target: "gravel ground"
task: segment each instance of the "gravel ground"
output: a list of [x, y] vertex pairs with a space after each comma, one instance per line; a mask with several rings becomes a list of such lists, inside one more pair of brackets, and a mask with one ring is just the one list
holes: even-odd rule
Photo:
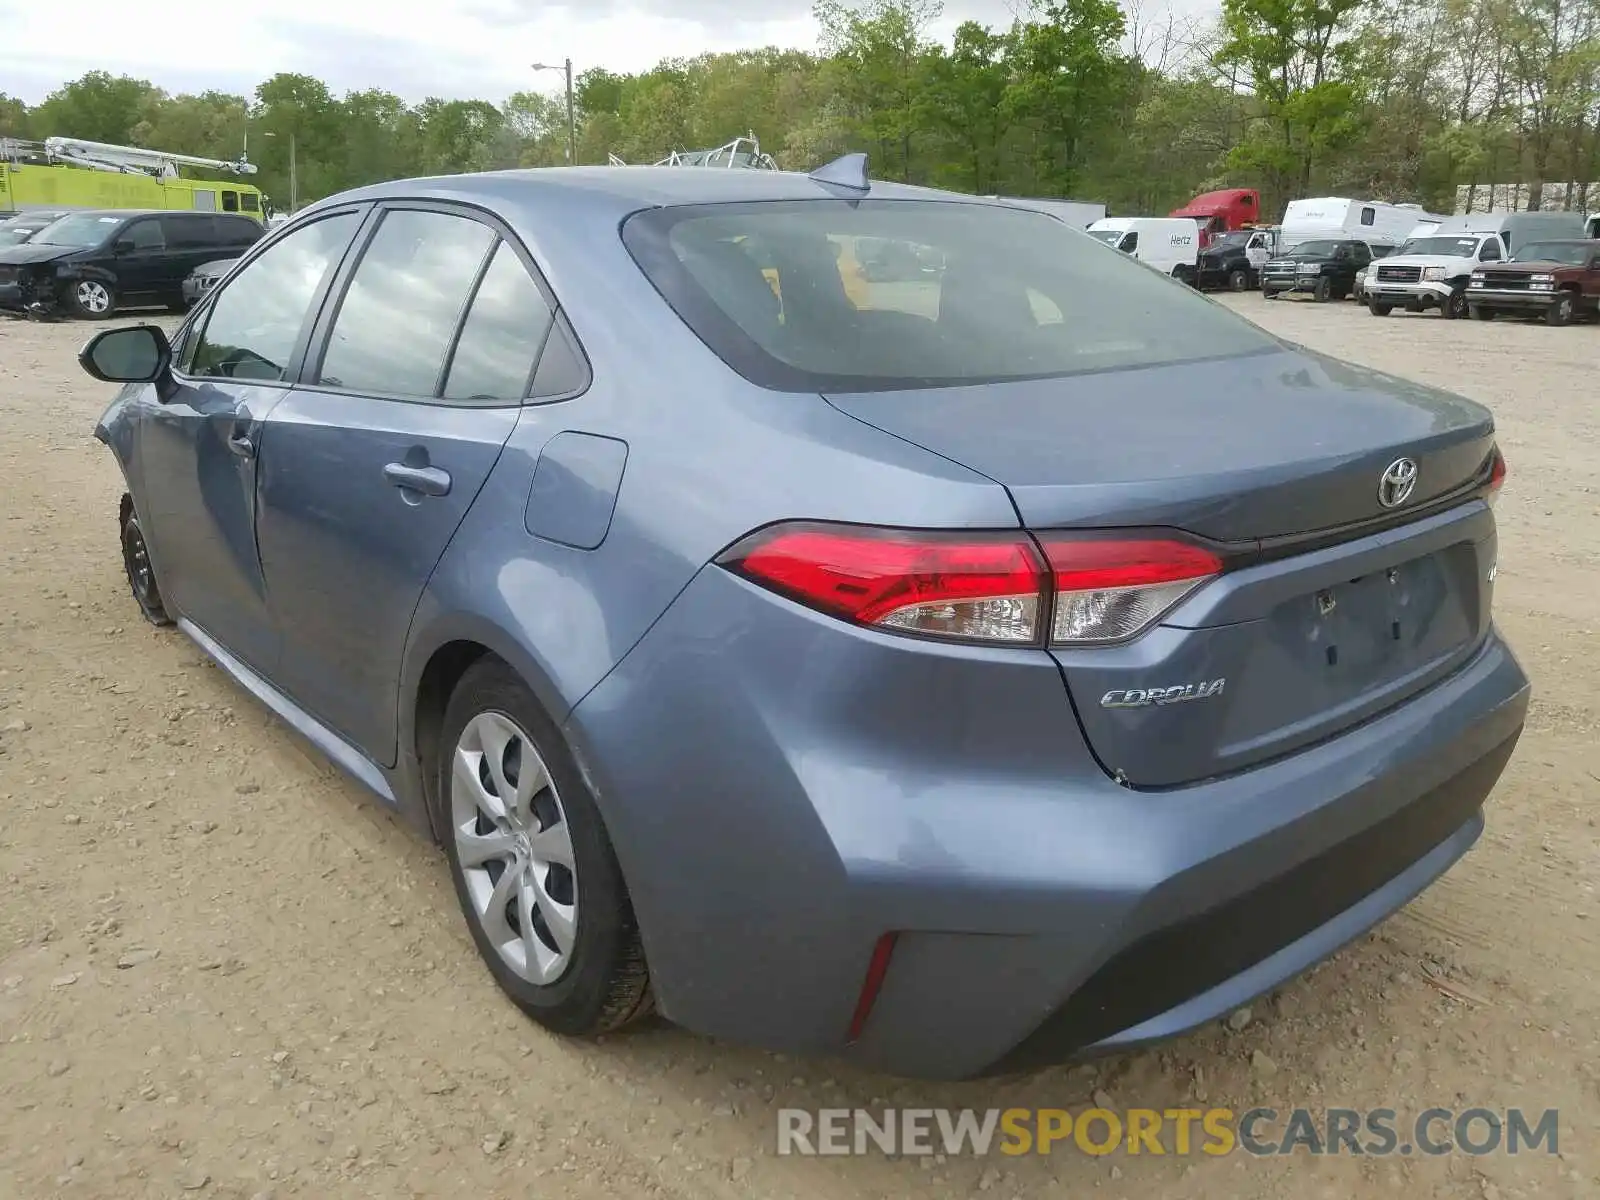
[[[89, 431], [112, 390], [85, 379], [73, 361], [86, 326], [0, 323], [0, 1026], [0, 1198], [539, 1196], [790, 1197], [1140, 1197], [1563, 1197], [1600, 1195], [1599, 912], [1595, 811], [1600, 795], [1599, 690], [1582, 663], [1600, 664], [1600, 540], [1595, 383], [1600, 327], [1457, 322], [1241, 295], [1226, 302], [1293, 340], [1476, 397], [1496, 409], [1511, 472], [1502, 502], [1498, 616], [1537, 684], [1528, 732], [1492, 801], [1485, 839], [1446, 879], [1372, 935], [1234, 1022], [1147, 1052], [1076, 1068], [960, 1085], [913, 1084], [709, 1042], [660, 1024], [590, 1047], [550, 1038], [503, 1000], [475, 959], [439, 854], [418, 842], [205, 661], [183, 637], [141, 623], [120, 573], [114, 523], [119, 475]], [[1081, 1106], [1099, 1092], [1118, 1106], [1343, 1106], [1560, 1108], [1561, 1154], [1442, 1158], [1086, 1156], [929, 1160], [791, 1158], [773, 1153], [779, 1106]]]

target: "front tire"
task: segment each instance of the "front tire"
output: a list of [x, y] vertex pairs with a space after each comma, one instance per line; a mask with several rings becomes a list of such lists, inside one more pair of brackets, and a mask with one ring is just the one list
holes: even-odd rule
[[1374, 299], [1368, 301], [1368, 307], [1371, 314], [1380, 317], [1386, 317], [1391, 313], [1393, 305]]
[[1571, 324], [1575, 311], [1574, 296], [1569, 292], [1558, 294], [1545, 313], [1545, 322], [1552, 327], [1562, 327]]
[[1492, 321], [1496, 315], [1496, 310], [1480, 305], [1469, 305], [1470, 313], [1472, 319], [1480, 321]]
[[649, 977], [637, 924], [616, 856], [594, 801], [555, 726], [524, 683], [502, 660], [490, 657], [471, 666], [453, 693], [443, 723], [437, 793], [445, 826], [445, 849], [460, 904], [476, 947], [500, 987], [528, 1014], [555, 1033], [592, 1037], [622, 1027], [652, 1010]]
[[101, 320], [111, 317], [115, 312], [117, 307], [115, 290], [111, 285], [99, 280], [84, 279], [67, 285], [67, 303], [72, 312], [79, 317]]
[[1313, 292], [1313, 297], [1316, 303], [1326, 303], [1330, 299], [1332, 288], [1330, 279], [1326, 276], [1320, 276], [1316, 281]]
[[1227, 282], [1228, 290], [1235, 292], [1242, 292], [1248, 289], [1250, 281], [1249, 273], [1244, 270], [1234, 270], [1228, 275]]
[[1441, 302], [1441, 315], [1446, 319], [1459, 319], [1467, 316], [1469, 304], [1465, 288], [1458, 285], [1452, 289], [1449, 295]]
[[132, 594], [144, 617], [151, 624], [159, 627], [170, 626], [173, 622], [165, 607], [138, 517], [128, 503], [122, 520], [121, 537], [124, 568]]

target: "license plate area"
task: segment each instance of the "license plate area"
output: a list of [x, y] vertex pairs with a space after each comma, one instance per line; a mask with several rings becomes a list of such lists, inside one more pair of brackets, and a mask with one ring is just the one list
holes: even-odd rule
[[1323, 691], [1348, 695], [1380, 685], [1453, 650], [1471, 639], [1476, 622], [1470, 619], [1461, 572], [1472, 565], [1460, 551], [1447, 549], [1323, 588], [1278, 612], [1278, 620], [1293, 627], [1303, 647], [1302, 662], [1309, 675], [1320, 678]]

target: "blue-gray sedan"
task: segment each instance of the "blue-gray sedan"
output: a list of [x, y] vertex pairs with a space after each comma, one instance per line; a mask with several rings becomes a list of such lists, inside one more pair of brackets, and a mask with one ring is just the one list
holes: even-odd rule
[[1528, 680], [1491, 622], [1501, 458], [1490, 413], [1465, 399], [1287, 346], [1216, 304], [1044, 214], [979, 198], [871, 182], [853, 159], [811, 175], [665, 168], [526, 171], [385, 183], [322, 200], [258, 243], [169, 340], [154, 326], [102, 332], [80, 356], [92, 376], [126, 383], [96, 429], [127, 479], [117, 526], [133, 595], [150, 621], [175, 623], [251, 693], [445, 848], [472, 937], [499, 986], [549, 1028], [577, 1036], [614, 1029], [651, 1010], [706, 1034], [941, 1078], [1147, 1043], [1212, 1019], [1313, 964], [1406, 903], [1469, 849], [1525, 720]]

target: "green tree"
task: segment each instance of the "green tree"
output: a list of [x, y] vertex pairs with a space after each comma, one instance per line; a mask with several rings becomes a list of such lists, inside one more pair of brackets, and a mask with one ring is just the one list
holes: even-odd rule
[[118, 144], [131, 144], [134, 139], [134, 129], [142, 118], [146, 102], [162, 95], [149, 81], [125, 76], [114, 76], [105, 71], [90, 71], [80, 78], [65, 84], [50, 93], [34, 113], [30, 124], [38, 137], [59, 136]]

